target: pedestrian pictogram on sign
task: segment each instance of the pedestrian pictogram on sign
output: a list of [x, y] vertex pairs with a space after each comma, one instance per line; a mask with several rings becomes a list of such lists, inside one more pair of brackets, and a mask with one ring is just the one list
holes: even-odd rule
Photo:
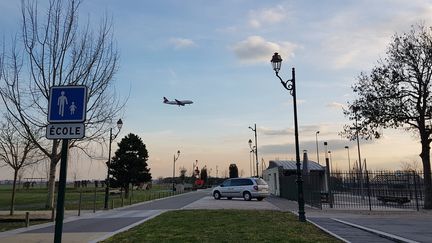
[[53, 123], [83, 122], [84, 122], [86, 118], [87, 86], [53, 86], [50, 90], [50, 94], [48, 116], [48, 122]]

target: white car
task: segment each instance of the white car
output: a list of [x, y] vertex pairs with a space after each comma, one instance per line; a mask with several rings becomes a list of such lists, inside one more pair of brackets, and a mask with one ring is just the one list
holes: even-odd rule
[[249, 201], [253, 198], [255, 198], [259, 201], [263, 200], [265, 197], [269, 196], [268, 185], [263, 179], [259, 178], [232, 178], [226, 180], [219, 186], [218, 186], [212, 190], [212, 194], [215, 199], [218, 200], [223, 197], [227, 197], [227, 199], [238, 198], [244, 198], [244, 200]]

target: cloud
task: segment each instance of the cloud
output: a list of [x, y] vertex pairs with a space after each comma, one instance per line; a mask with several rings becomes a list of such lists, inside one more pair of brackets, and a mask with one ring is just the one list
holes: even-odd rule
[[272, 136], [277, 135], [285, 135], [294, 134], [294, 130], [292, 128], [280, 129], [273, 129], [264, 127], [260, 127], [257, 129], [260, 134]]
[[267, 41], [263, 37], [259, 36], [251, 36], [244, 40], [239, 42], [232, 47], [232, 49], [241, 62], [248, 63], [257, 63], [262, 62], [269, 63], [271, 58], [274, 52], [280, 53], [283, 58], [287, 61], [294, 56], [294, 51], [298, 46], [294, 44], [289, 42], [283, 42], [279, 44], [274, 42]]
[[191, 47], [196, 46], [195, 42], [193, 40], [184, 38], [171, 38], [170, 41], [170, 43], [174, 45], [175, 49], [179, 49]]
[[254, 28], [259, 28], [266, 24], [273, 24], [278, 23], [282, 21], [288, 16], [286, 16], [287, 10], [283, 8], [285, 7], [279, 6], [278, 6], [274, 8], [269, 8], [258, 10], [253, 10], [249, 12], [249, 25]]
[[333, 109], [339, 109], [337, 110], [345, 109], [347, 108], [345, 104], [340, 103], [336, 102], [330, 102], [332, 103], [328, 103], [326, 106]]
[[[335, 127], [331, 125], [304, 125], [299, 127], [299, 133], [304, 134], [310, 134], [315, 135], [315, 131], [320, 131], [320, 135], [329, 135], [335, 132]], [[258, 127], [257, 131], [261, 134], [270, 136], [287, 135], [294, 135], [294, 130], [293, 128], [289, 128], [275, 129], [264, 127]]]
[[[290, 99], [287, 101], [282, 103], [283, 106], [291, 106], [289, 107], [293, 106], [293, 101], [294, 100]], [[297, 105], [301, 105], [307, 102], [306, 100], [302, 99], [297, 99]]]
[[[333, 69], [341, 69], [349, 67], [369, 68], [381, 55], [385, 55], [385, 51], [393, 36], [396, 32], [400, 34], [409, 30], [410, 26], [420, 22], [424, 22], [429, 26], [432, 22], [432, 2], [418, 0], [408, 1], [388, 1], [356, 1], [355, 4], [334, 11], [331, 18], [327, 19], [319, 19], [314, 25], [316, 38], [322, 38], [318, 56], [324, 56], [326, 60], [318, 60], [321, 65], [324, 62], [329, 64]], [[325, 26], [327, 31], [322, 31], [322, 26]], [[366, 13], [364, 9], [370, 9]]]
[[[283, 144], [277, 144], [258, 146], [258, 153], [269, 154], [295, 154], [295, 147], [294, 143], [285, 143]], [[332, 151], [343, 150], [345, 146], [351, 144], [349, 141], [340, 139], [330, 139], [332, 140], [327, 140], [328, 144], [328, 150]], [[316, 140], [311, 140], [309, 141], [300, 141], [300, 151], [306, 150], [310, 153], [316, 153]], [[361, 144], [370, 144], [374, 143], [374, 140], [362, 140]], [[319, 149], [322, 150], [324, 149], [323, 141], [319, 141]]]

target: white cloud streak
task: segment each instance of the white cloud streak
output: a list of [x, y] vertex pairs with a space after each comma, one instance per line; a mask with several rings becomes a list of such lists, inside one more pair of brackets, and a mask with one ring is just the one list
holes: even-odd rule
[[264, 25], [269, 24], [273, 24], [281, 22], [286, 19], [287, 10], [282, 7], [283, 6], [278, 6], [274, 8], [269, 8], [258, 10], [254, 10], [250, 11], [249, 16], [249, 25], [254, 28], [260, 28]]
[[274, 52], [278, 52], [287, 60], [294, 56], [294, 50], [298, 47], [295, 44], [288, 42], [277, 43], [268, 41], [260, 36], [251, 36], [246, 39], [237, 43], [231, 48], [237, 57], [244, 63], [260, 63], [262, 62], [266, 63], [270, 62], [271, 57]]
[[178, 49], [189, 48], [187, 47], [192, 47], [196, 46], [196, 44], [193, 40], [184, 38], [171, 38], [170, 41], [170, 43], [174, 45], [174, 48]]

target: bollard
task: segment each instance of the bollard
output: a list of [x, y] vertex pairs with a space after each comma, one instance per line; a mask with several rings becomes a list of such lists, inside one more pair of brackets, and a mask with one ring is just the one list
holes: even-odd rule
[[82, 190], [80, 190], [79, 198], [78, 211], [78, 216], [82, 215], [81, 214], [81, 210], [82, 196]]
[[55, 219], [55, 208], [54, 207], [50, 210], [52, 210], [51, 213], [51, 221], [53, 222]]
[[93, 206], [93, 213], [97, 212], [96, 211], [96, 202], [97, 196], [97, 192], [96, 188], [97, 190], [96, 186], [94, 191]]
[[26, 228], [27, 227], [29, 227], [30, 221], [29, 216], [29, 212], [26, 212], [25, 221]]
[[121, 207], [125, 206], [124, 205], [124, 196], [122, 191], [121, 193]]

